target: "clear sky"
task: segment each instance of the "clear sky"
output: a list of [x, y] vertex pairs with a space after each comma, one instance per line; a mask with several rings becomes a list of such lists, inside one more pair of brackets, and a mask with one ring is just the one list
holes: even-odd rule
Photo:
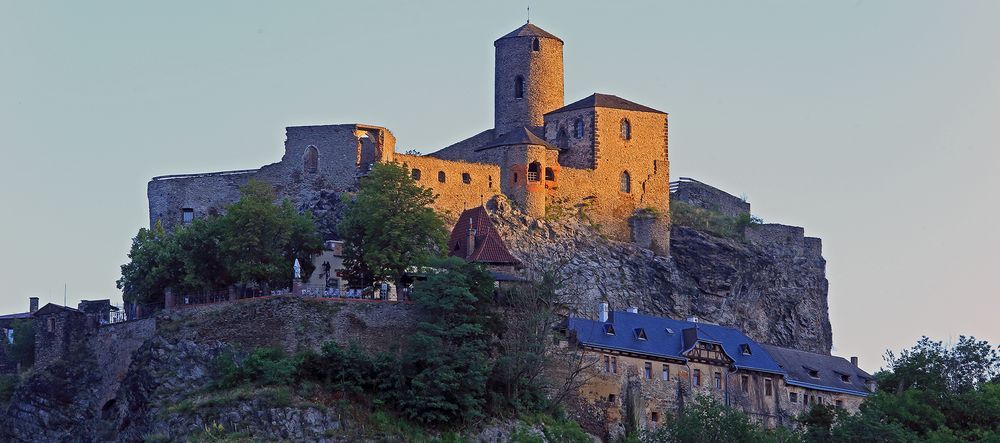
[[[565, 40], [566, 102], [597, 92], [615, 94], [670, 113], [672, 177], [694, 177], [751, 200], [754, 213], [768, 221], [805, 226], [807, 235], [823, 237], [835, 354], [860, 355], [863, 368], [878, 369], [884, 349], [911, 346], [922, 334], [947, 341], [965, 333], [999, 343], [1000, 192], [1000, 80], [1000, 1], [663, 1], [640, 2], [532, 1], [531, 21]], [[67, 283], [69, 300], [121, 297], [114, 284], [134, 233], [147, 223], [146, 183], [154, 175], [253, 168], [281, 159], [284, 126], [360, 122], [386, 126], [398, 137], [398, 149], [428, 152], [492, 126], [493, 40], [524, 23], [525, 6], [514, 2], [133, 2], [53, 2], [0, 0], [0, 200], [4, 207], [0, 237], [0, 312], [24, 312], [29, 295], [60, 303]]]

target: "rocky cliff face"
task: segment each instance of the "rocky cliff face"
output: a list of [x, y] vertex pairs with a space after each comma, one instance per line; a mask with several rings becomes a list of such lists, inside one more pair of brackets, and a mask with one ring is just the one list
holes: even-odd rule
[[606, 299], [616, 311], [636, 306], [640, 312], [676, 318], [695, 316], [702, 320], [738, 328], [762, 342], [829, 354], [832, 336], [828, 313], [825, 262], [819, 254], [818, 239], [802, 239], [801, 228], [766, 225], [757, 228], [763, 233], [792, 231], [788, 236], [759, 235], [754, 231], [743, 241], [729, 239], [681, 226], [674, 226], [671, 233], [671, 257], [656, 257], [651, 252], [628, 243], [612, 241], [601, 236], [599, 227], [590, 225], [578, 217], [564, 217], [558, 220], [535, 220], [528, 218], [500, 202], [493, 216], [498, 230], [513, 254], [523, 261], [529, 274], [550, 271], [557, 273], [563, 283], [560, 294], [569, 311], [593, 318], [598, 303]]

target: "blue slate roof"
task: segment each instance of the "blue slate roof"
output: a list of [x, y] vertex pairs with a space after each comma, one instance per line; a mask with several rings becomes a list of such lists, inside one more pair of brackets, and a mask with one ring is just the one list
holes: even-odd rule
[[[608, 323], [582, 318], [572, 317], [568, 318], [568, 330], [574, 331], [579, 342], [584, 345], [682, 361], [688, 361], [684, 354], [699, 341], [719, 343], [738, 368], [780, 374], [784, 374], [783, 370], [761, 345], [755, 342], [737, 329], [716, 325], [692, 322], [619, 311], [610, 312]], [[605, 324], [609, 324], [615, 329], [615, 335], [610, 335], [605, 332]], [[640, 328], [647, 335], [645, 340], [637, 338], [637, 332]], [[743, 352], [743, 346], [749, 347], [749, 356]]]

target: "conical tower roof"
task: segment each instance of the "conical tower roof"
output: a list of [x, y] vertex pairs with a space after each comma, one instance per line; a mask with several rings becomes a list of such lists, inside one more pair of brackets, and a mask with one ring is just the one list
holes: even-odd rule
[[563, 42], [561, 39], [535, 25], [529, 22], [496, 40], [498, 41], [503, 39], [521, 37], [529, 37], [548, 38], [558, 40], [559, 42]]

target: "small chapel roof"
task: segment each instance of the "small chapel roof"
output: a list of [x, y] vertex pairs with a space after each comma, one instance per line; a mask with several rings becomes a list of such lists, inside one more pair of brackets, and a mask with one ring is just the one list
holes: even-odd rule
[[547, 113], [545, 115], [566, 111], [599, 107], [637, 111], [664, 114], [666, 113], [619, 97], [614, 95], [596, 93], [585, 98]]
[[[516, 265], [521, 263], [511, 255], [499, 234], [496, 230], [485, 208], [480, 206], [463, 211], [451, 234], [448, 244], [450, 254], [465, 259], [470, 262], [506, 265]], [[470, 228], [475, 230], [473, 250], [469, 255], [469, 244], [468, 237]]]
[[540, 137], [531, 129], [522, 126], [514, 129], [488, 144], [475, 150], [480, 151], [497, 147], [517, 145], [538, 145], [553, 150], [559, 150]]
[[532, 37], [551, 38], [563, 42], [561, 39], [535, 25], [529, 22], [524, 25], [505, 35], [497, 39], [498, 40], [509, 38], [522, 37]]

